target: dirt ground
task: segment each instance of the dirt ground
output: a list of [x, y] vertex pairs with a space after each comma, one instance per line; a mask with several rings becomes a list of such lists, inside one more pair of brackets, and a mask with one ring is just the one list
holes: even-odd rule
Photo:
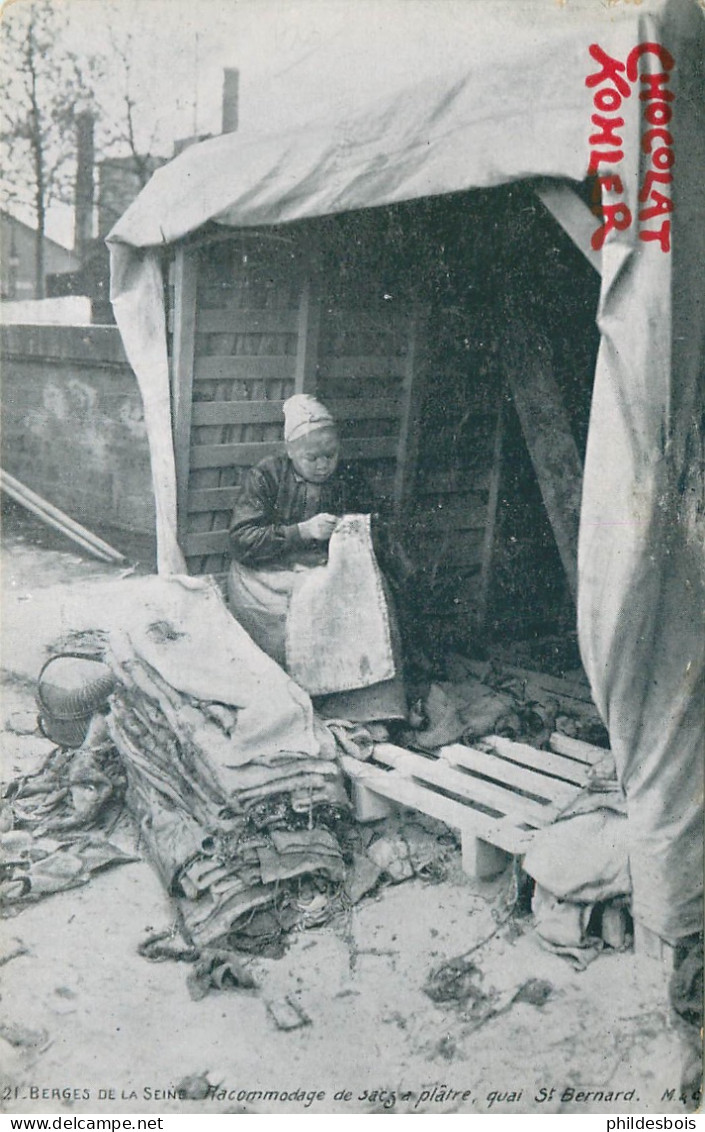
[[[607, 950], [582, 973], [538, 945], [529, 915], [502, 921], [512, 875], [481, 883], [462, 874], [457, 852], [442, 883], [410, 881], [387, 887], [326, 927], [296, 933], [283, 959], [250, 961], [256, 990], [215, 992], [196, 1002], [188, 994], [185, 962], [148, 962], [136, 950], [150, 931], [170, 928], [175, 917], [156, 874], [143, 859], [98, 874], [85, 886], [47, 898], [0, 923], [2, 1110], [13, 1113], [241, 1113], [684, 1112], [692, 1107], [678, 1102], [679, 1044], [667, 1018], [664, 969], [657, 962]], [[130, 589], [120, 570], [79, 556], [59, 540], [42, 540], [34, 529], [6, 520], [2, 562], [3, 628], [1, 713], [4, 781], [37, 767], [51, 746], [34, 732], [33, 684], [49, 643], [68, 630], [118, 622]], [[421, 989], [432, 967], [471, 950], [484, 991], [499, 991], [496, 1012], [479, 1025], [470, 1009], [433, 1003]], [[289, 996], [311, 1022], [289, 1031], [278, 1030], [267, 1004]], [[529, 978], [550, 983], [544, 1005], [511, 999]], [[134, 832], [126, 820], [113, 839], [134, 850]]]

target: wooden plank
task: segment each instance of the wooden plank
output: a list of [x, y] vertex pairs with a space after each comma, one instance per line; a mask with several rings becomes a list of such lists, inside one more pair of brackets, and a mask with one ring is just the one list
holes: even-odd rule
[[352, 803], [355, 820], [362, 823], [377, 821], [388, 816], [398, 808], [390, 800], [379, 795], [352, 777], [351, 781], [352, 791]]
[[537, 749], [527, 744], [522, 744], [501, 736], [489, 735], [483, 737], [481, 743], [489, 747], [501, 757], [524, 766], [532, 767], [543, 773], [554, 775], [573, 786], [582, 787], [588, 779], [588, 764], [578, 760], [562, 757], [556, 753]]
[[483, 535], [482, 530], [456, 530], [451, 528], [443, 531], [418, 529], [414, 533], [414, 541], [417, 552], [438, 562], [439, 568], [450, 565], [470, 567], [472, 565], [475, 571], [480, 566]]
[[536, 194], [553, 217], [598, 274], [602, 273], [602, 260], [601, 253], [593, 249], [591, 241], [596, 227], [596, 219], [588, 206], [567, 182], [544, 180], [534, 186]]
[[285, 450], [283, 441], [279, 442], [249, 442], [213, 445], [202, 445], [191, 448], [191, 465], [193, 469], [215, 468], [229, 466], [251, 466], [268, 456], [284, 454]]
[[487, 776], [493, 780], [532, 794], [544, 799], [548, 802], [563, 806], [574, 799], [583, 787], [544, 774], [534, 767], [523, 765], [509, 759], [502, 758], [499, 752], [492, 754], [461, 744], [453, 744], [439, 750], [437, 755], [452, 766], [460, 767]]
[[571, 593], [575, 600], [577, 593], [577, 548], [583, 472], [582, 463], [552, 367], [548, 342], [536, 327], [530, 327], [517, 312], [514, 302], [511, 317], [507, 319], [500, 346], [501, 359], [548, 516]]
[[484, 531], [487, 508], [487, 502], [477, 494], [466, 498], [462, 505], [445, 507], [431, 506], [425, 509], [420, 507], [408, 518], [405, 525], [409, 530], [436, 534], [451, 527], [455, 532], [470, 531]]
[[26, 509], [35, 515], [44, 523], [54, 528], [101, 560], [122, 563], [126, 561], [125, 556], [103, 540], [7, 472], [0, 468], [0, 489]]
[[228, 310], [208, 309], [199, 312], [197, 333], [256, 334], [278, 334], [297, 333], [299, 312], [295, 309], [278, 310], [274, 309], [260, 309], [232, 308]]
[[182, 548], [186, 556], [225, 555], [230, 557], [230, 544], [228, 531], [223, 529], [210, 531], [186, 534], [182, 539]]
[[504, 787], [487, 782], [472, 775], [453, 770], [437, 758], [426, 758], [388, 743], [375, 744], [373, 755], [375, 760], [400, 771], [409, 777], [413, 777], [449, 790], [461, 796], [495, 811], [501, 816], [509, 816], [535, 826], [545, 825], [557, 816], [557, 810], [553, 805], [541, 803], [525, 797]]
[[[214, 401], [194, 402], [192, 414], [193, 425], [213, 425], [257, 423], [281, 423], [283, 428], [283, 400], [251, 401]], [[385, 419], [392, 419], [399, 415], [401, 401], [396, 398], [380, 397], [366, 400], [349, 399], [327, 400], [326, 403], [338, 422]]]
[[399, 396], [378, 396], [367, 398], [340, 398], [326, 399], [326, 403], [338, 421], [354, 421], [392, 419], [397, 418], [400, 414], [402, 402]]
[[[594, 707], [587, 678], [582, 676], [577, 679], [571, 679], [556, 677], [538, 670], [532, 670], [506, 663], [500, 659], [501, 674], [519, 678], [562, 697], [575, 700]], [[482, 680], [486, 679], [489, 667], [489, 663], [485, 661], [475, 661], [463, 658], [468, 672]]]
[[313, 284], [308, 278], [303, 286], [300, 298], [297, 327], [297, 348], [295, 370], [295, 392], [315, 394], [317, 383], [316, 379], [320, 324], [320, 302], [315, 292]]
[[587, 742], [570, 737], [554, 731], [549, 740], [552, 750], [566, 757], [587, 763], [592, 766], [597, 764], [610, 754], [609, 749], [601, 748]]
[[[191, 451], [191, 465], [192, 469], [221, 467], [230, 465], [251, 466], [267, 456], [283, 454], [285, 450], [283, 441], [271, 441], [213, 445], [207, 444], [193, 447]], [[341, 442], [341, 454], [343, 458], [364, 460], [393, 459], [395, 454], [396, 442], [394, 438], [350, 438]]]
[[323, 315], [322, 326], [324, 333], [324, 340], [328, 341], [332, 335], [339, 333], [343, 324], [345, 336], [373, 333], [377, 334], [382, 333], [391, 338], [404, 337], [408, 315], [408, 305], [401, 303], [390, 304], [384, 300], [378, 303], [362, 302], [358, 305], [338, 298], [326, 306]]
[[479, 588], [476, 616], [477, 629], [484, 630], [487, 621], [493, 552], [494, 548], [501, 470], [504, 418], [501, 399], [496, 421], [485, 523], [485, 532], [482, 551]]
[[348, 755], [342, 755], [341, 762], [345, 773], [368, 789], [399, 804], [424, 813], [441, 821], [457, 830], [471, 832], [475, 835], [486, 836], [488, 840], [511, 853], [525, 851], [530, 838], [530, 832], [519, 829], [512, 821], [499, 820], [473, 808], [468, 800], [448, 797], [435, 791], [432, 784], [425, 786], [411, 780], [393, 769], [383, 770], [368, 763], [362, 763]]
[[188, 509], [189, 513], [197, 512], [228, 511], [232, 510], [242, 490], [242, 486], [230, 486], [190, 491], [188, 498]]
[[410, 518], [423, 517], [433, 515], [448, 522], [456, 523], [469, 514], [475, 519], [480, 521], [480, 526], [484, 526], [481, 520], [486, 511], [488, 495], [486, 491], [467, 491], [450, 496], [440, 493], [436, 495], [424, 493], [410, 509]]
[[[432, 548], [439, 549], [442, 543], [443, 551], [456, 549], [460, 551], [472, 549], [474, 557], [478, 559], [484, 540], [484, 533], [481, 527], [474, 527], [462, 528], [451, 522], [438, 524], [434, 523], [416, 525], [414, 537], [419, 544], [431, 544]], [[439, 532], [443, 532], [443, 539], [439, 539]]]
[[260, 423], [283, 423], [283, 400], [275, 401], [219, 401], [195, 402], [192, 411], [192, 422], [194, 426]]
[[336, 380], [342, 379], [348, 380], [390, 377], [401, 379], [405, 376], [407, 363], [404, 355], [393, 355], [377, 354], [375, 355], [344, 355], [339, 357], [327, 356], [319, 356], [318, 363], [319, 380], [331, 379]]
[[675, 956], [676, 950], [675, 946], [656, 934], [653, 930], [647, 927], [641, 921], [634, 919], [634, 952], [639, 958], [657, 962], [663, 965], [666, 973], [670, 976], [675, 966]]
[[426, 338], [427, 317], [416, 307], [410, 321], [406, 364], [402, 390], [403, 404], [400, 423], [393, 497], [395, 516], [399, 519], [407, 506], [414, 483], [419, 443], [419, 424], [424, 388], [424, 346]]
[[194, 371], [195, 381], [287, 380], [293, 380], [296, 358], [294, 354], [268, 355], [201, 355], [195, 358]]
[[172, 425], [174, 441], [177, 493], [177, 525], [179, 540], [185, 534], [187, 513], [186, 504], [190, 471], [190, 443], [196, 318], [197, 314], [196, 305], [198, 273], [198, 253], [179, 246], [176, 251], [175, 264], [175, 297], [171, 381]]
[[462, 831], [461, 838], [462, 868], [466, 874], [485, 880], [491, 879], [503, 872], [512, 859], [512, 855], [468, 831]]
[[488, 490], [490, 471], [484, 464], [478, 464], [477, 468], [459, 469], [442, 469], [425, 472], [420, 478], [418, 489], [419, 496], [430, 495], [452, 495], [474, 491]]

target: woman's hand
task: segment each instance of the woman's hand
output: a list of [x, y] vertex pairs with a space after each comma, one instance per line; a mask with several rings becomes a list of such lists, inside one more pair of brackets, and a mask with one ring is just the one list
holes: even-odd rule
[[305, 521], [299, 522], [298, 527], [301, 538], [306, 541], [327, 541], [333, 532], [339, 520], [337, 516], [326, 513], [320, 513]]

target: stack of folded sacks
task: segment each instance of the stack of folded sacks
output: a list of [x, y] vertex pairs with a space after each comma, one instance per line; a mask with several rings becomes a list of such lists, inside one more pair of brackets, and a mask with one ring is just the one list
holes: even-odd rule
[[199, 948], [223, 940], [258, 909], [287, 906], [287, 926], [293, 926], [292, 915], [303, 879], [312, 879], [322, 892], [336, 893], [343, 878], [343, 861], [336, 837], [321, 825], [348, 803], [332, 737], [315, 721], [309, 698], [251, 639], [229, 614], [216, 590], [199, 580], [156, 579], [151, 604], [134, 623], [107, 635], [103, 657], [117, 679], [108, 723], [112, 739], [123, 760], [128, 781], [127, 804], [139, 822], [143, 842], [168, 891], [176, 897], [186, 933]]

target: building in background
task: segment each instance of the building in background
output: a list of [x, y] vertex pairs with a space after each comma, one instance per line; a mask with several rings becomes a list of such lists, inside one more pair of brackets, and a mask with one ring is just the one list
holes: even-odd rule
[[98, 239], [104, 240], [110, 230], [136, 197], [155, 171], [166, 162], [167, 158], [147, 154], [105, 158], [98, 163], [97, 209], [98, 217]]
[[[36, 299], [42, 292], [37, 285], [35, 248], [39, 235], [36, 229], [5, 210], [0, 210], [0, 266], [1, 276], [0, 297], [4, 302]], [[45, 280], [50, 274], [55, 276], [75, 271], [79, 266], [79, 260], [74, 252], [45, 236], [44, 245]]]
[[97, 164], [97, 237], [81, 239], [81, 259], [77, 260], [75, 270], [69, 274], [52, 274], [47, 280], [47, 294], [53, 297], [86, 295], [91, 300], [93, 324], [110, 324], [114, 322], [109, 296], [109, 255], [105, 242], [105, 237], [119, 217], [124, 213], [154, 172], [167, 159], [151, 155], [105, 158]]
[[[109, 258], [105, 238], [158, 168], [168, 161], [168, 157], [137, 153], [95, 161], [94, 134], [95, 120], [88, 112], [78, 115], [76, 126], [77, 165], [74, 198], [75, 220], [75, 250], [70, 251], [50, 240], [46, 241], [45, 293], [48, 298], [87, 297], [91, 304], [91, 322], [111, 325], [114, 321], [109, 295]], [[33, 278], [36, 231], [2, 212], [2, 299], [17, 300], [35, 299], [38, 292]], [[239, 122], [239, 70], [227, 67], [223, 73], [222, 104], [222, 133], [236, 132]], [[173, 156], [210, 135], [201, 134], [174, 140]], [[12, 223], [8, 228], [5, 223], [6, 215]]]

